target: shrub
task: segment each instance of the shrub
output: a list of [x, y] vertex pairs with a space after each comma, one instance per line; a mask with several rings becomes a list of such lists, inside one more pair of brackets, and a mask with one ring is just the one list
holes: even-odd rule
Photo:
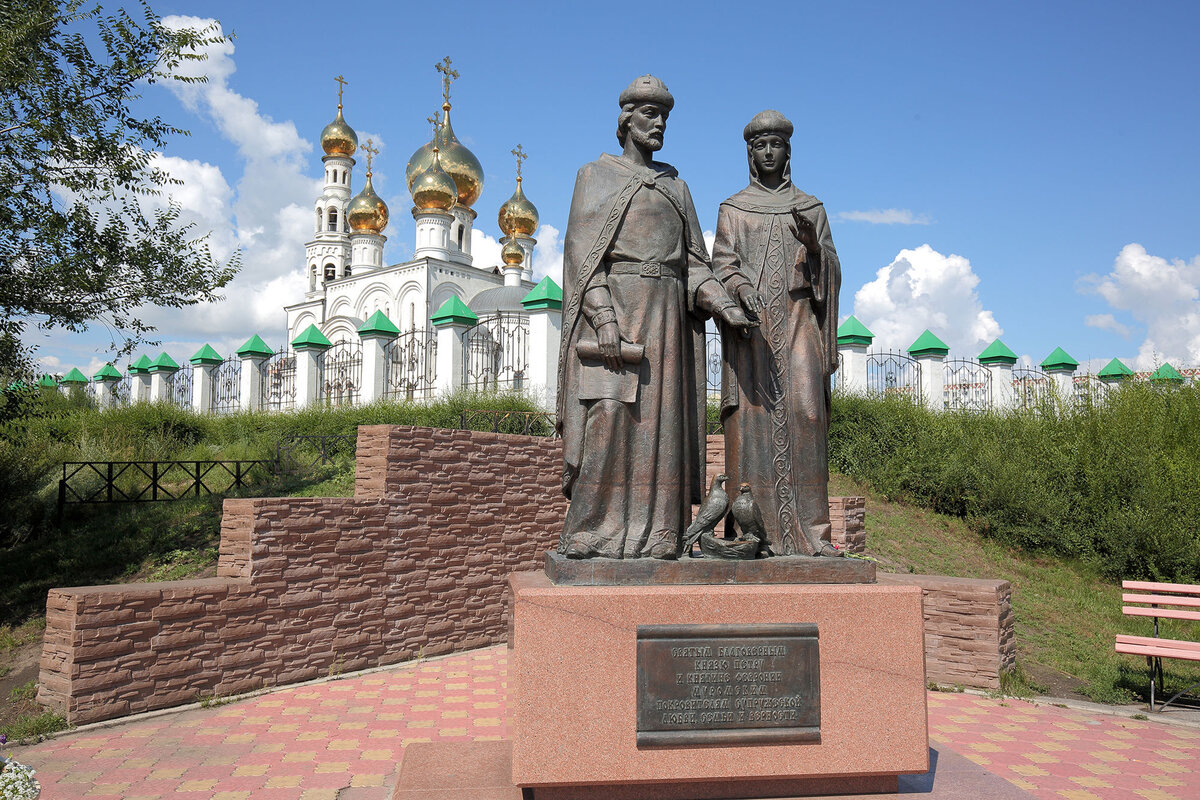
[[830, 467], [868, 483], [882, 493], [965, 518], [980, 531], [1015, 546], [1093, 560], [1108, 578], [1140, 577], [1172, 581], [1193, 581], [1200, 577], [1200, 493], [1195, 489], [1200, 470], [1200, 385], [1170, 388], [1130, 382], [1113, 391], [1104, 402], [1073, 405], [1050, 402], [1033, 411], [935, 413], [903, 399], [835, 394], [830, 430]]

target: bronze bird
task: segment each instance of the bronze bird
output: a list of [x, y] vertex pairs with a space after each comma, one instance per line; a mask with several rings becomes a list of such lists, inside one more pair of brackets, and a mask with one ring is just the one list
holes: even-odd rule
[[754, 500], [748, 483], [740, 483], [739, 494], [734, 500], [730, 509], [742, 537], [757, 539], [759, 543], [758, 555], [763, 557], [772, 554], [768, 542], [767, 535], [761, 512]]
[[729, 508], [729, 498], [724, 488], [724, 484], [728, 477], [724, 474], [717, 474], [712, 480], [709, 493], [703, 501], [693, 522], [686, 531], [683, 552], [691, 554], [693, 545], [703, 533], [711, 533]]

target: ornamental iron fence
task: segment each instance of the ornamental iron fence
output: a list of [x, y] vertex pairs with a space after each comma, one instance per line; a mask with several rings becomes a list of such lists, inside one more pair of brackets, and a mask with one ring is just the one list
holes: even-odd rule
[[224, 360], [214, 369], [211, 390], [211, 400], [210, 407], [214, 413], [231, 413], [240, 409], [241, 373], [242, 363], [240, 357], [234, 356]]
[[1027, 410], [1036, 408], [1050, 397], [1052, 381], [1049, 375], [1039, 368], [1014, 368], [1012, 372], [1012, 401], [1014, 407]]
[[915, 359], [905, 353], [887, 351], [867, 354], [867, 391], [888, 396], [902, 396], [919, 402], [921, 395], [921, 364]]
[[402, 333], [385, 347], [385, 364], [384, 397], [394, 400], [421, 400], [430, 399], [436, 394], [436, 367], [437, 339], [435, 331], [414, 328]]
[[180, 407], [191, 407], [193, 400], [194, 370], [189, 367], [185, 367], [166, 376], [166, 392], [169, 402]]
[[127, 374], [114, 383], [112, 390], [112, 399], [115, 405], [128, 405], [134, 400], [133, 393], [133, 379], [131, 375]]
[[527, 315], [515, 312], [501, 312], [484, 318], [462, 334], [464, 354], [464, 372], [462, 384], [464, 388], [480, 391], [489, 391], [506, 389], [519, 390], [524, 388], [529, 365], [529, 323]]
[[261, 367], [261, 406], [264, 410], [273, 411], [291, 410], [295, 407], [297, 392], [296, 381], [297, 367], [295, 354], [284, 347], [262, 362]]
[[361, 394], [363, 359], [363, 349], [360, 341], [341, 339], [323, 352], [318, 359], [320, 401], [330, 406], [345, 406], [358, 404]]
[[990, 370], [980, 362], [967, 359], [956, 359], [944, 361], [944, 406], [946, 410], [986, 411], [992, 407], [992, 378]]
[[705, 362], [707, 395], [709, 402], [720, 402], [722, 392], [723, 354], [721, 333], [712, 331], [707, 331], [705, 339]]

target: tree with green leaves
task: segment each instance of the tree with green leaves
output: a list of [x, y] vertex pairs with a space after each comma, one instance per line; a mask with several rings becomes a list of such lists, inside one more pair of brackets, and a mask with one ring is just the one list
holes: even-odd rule
[[144, 118], [133, 109], [145, 85], [171, 81], [204, 82], [180, 68], [204, 59], [206, 47], [225, 41], [217, 26], [199, 30], [167, 28], [143, 1], [138, 20], [124, 9], [106, 15], [100, 7], [83, 8], [83, 0], [0, 0], [0, 386], [31, 374], [32, 350], [21, 338], [29, 326], [80, 331], [95, 323], [108, 326], [129, 352], [154, 330], [139, 318], [140, 307], [180, 307], [215, 299], [241, 265], [238, 253], [225, 262], [210, 251], [207, 234], [182, 221], [179, 206], [170, 200], [169, 188], [178, 183], [154, 163], [170, 137], [188, 133], [156, 117]]

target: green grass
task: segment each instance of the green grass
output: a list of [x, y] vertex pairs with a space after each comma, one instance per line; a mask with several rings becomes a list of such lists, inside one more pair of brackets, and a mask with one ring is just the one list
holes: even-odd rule
[[[877, 558], [885, 571], [1009, 580], [1013, 587], [1012, 596], [1019, 668], [1001, 679], [1005, 693], [1023, 696], [1067, 685], [1096, 702], [1119, 703], [1148, 698], [1148, 674], [1144, 659], [1115, 653], [1114, 646], [1116, 634], [1152, 635], [1152, 623], [1148, 618], [1123, 616], [1120, 586], [1111, 582], [1089, 560], [1028, 553], [980, 534], [961, 519], [892, 500], [843, 476], [834, 476], [830, 490], [837, 494], [861, 494], [867, 498], [866, 528], [868, 553]], [[1200, 666], [1170, 659], [1164, 665], [1167, 688], [1171, 693], [1200, 680]], [[1200, 641], [1200, 624], [1163, 619], [1160, 629], [1164, 637]]]
[[40, 712], [24, 715], [11, 722], [0, 726], [0, 732], [7, 736], [10, 744], [26, 744], [39, 741], [48, 735], [65, 729], [69, 727], [64, 717], [50, 712]]

